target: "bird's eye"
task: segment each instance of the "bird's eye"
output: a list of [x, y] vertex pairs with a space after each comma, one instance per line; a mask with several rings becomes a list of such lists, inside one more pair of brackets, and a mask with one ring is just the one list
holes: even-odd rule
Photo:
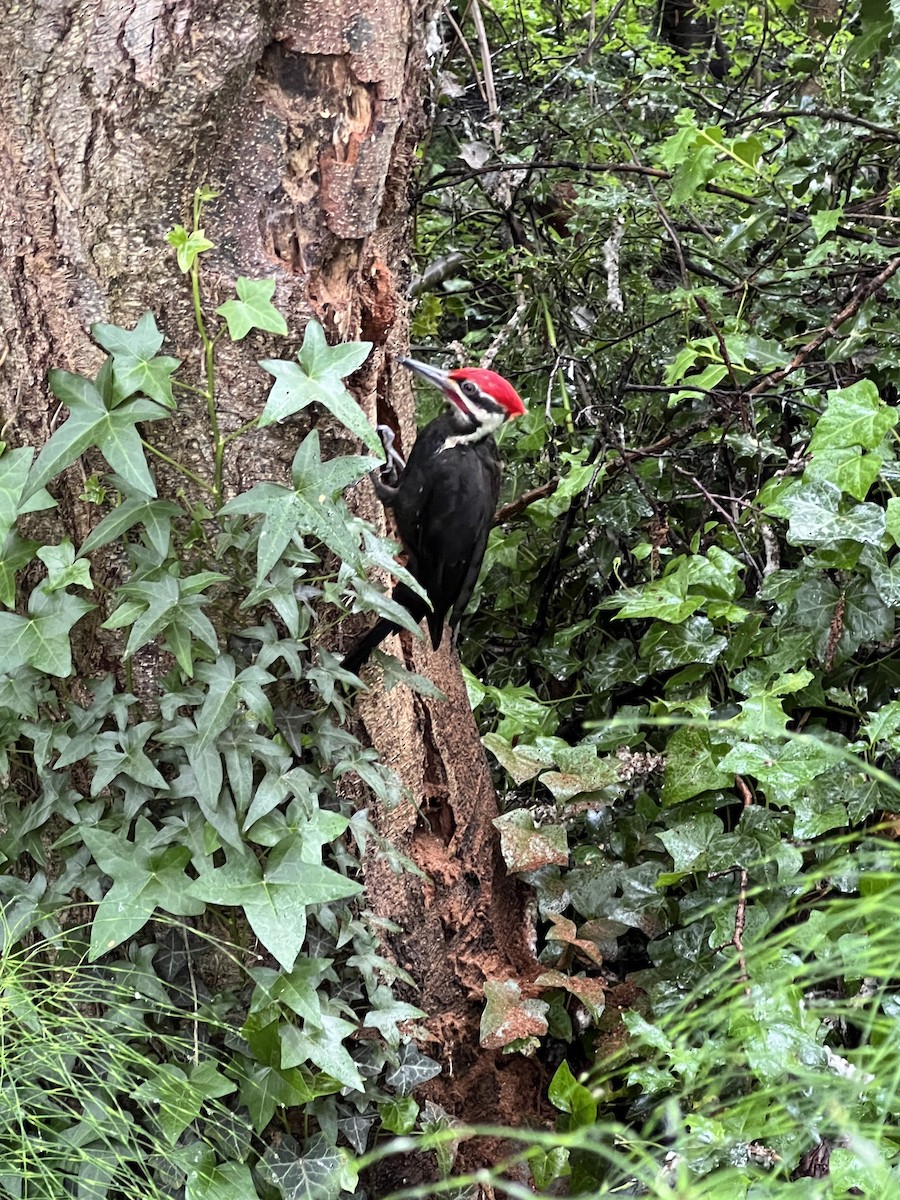
[[475, 396], [478, 392], [477, 384], [470, 380], [466, 380], [461, 383], [462, 392], [469, 396]]

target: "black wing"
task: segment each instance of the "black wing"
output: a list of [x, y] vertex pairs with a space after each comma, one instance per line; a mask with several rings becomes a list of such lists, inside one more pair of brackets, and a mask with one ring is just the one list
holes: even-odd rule
[[[420, 447], [421, 435], [413, 450], [394, 505], [398, 528], [409, 555], [409, 570], [423, 586], [434, 608], [427, 616], [433, 647], [439, 646], [448, 612], [453, 629], [458, 625], [477, 581], [499, 492], [500, 470], [496, 446], [492, 438], [474, 444], [466, 443], [435, 454], [435, 444]], [[439, 446], [453, 431], [452, 426], [447, 430], [434, 430], [440, 437]]]

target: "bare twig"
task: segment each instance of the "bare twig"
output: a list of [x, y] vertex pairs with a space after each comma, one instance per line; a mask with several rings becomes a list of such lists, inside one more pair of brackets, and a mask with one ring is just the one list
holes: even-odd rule
[[[483, 101], [487, 104], [487, 97], [484, 83], [474, 54], [462, 30], [455, 20], [449, 7], [444, 9], [443, 16], [446, 18], [471, 64], [474, 77]], [[485, 172], [477, 171], [478, 175]]]
[[[747, 896], [749, 880], [747, 869], [743, 868], [740, 873], [740, 883], [738, 903], [735, 915], [734, 935], [732, 941], [738, 956], [739, 970], [739, 976], [744, 984], [745, 995], [750, 996], [749, 977], [742, 937], [746, 922]], [[753, 802], [753, 798], [749, 788], [746, 783], [740, 776], [736, 776], [735, 781], [745, 809], [751, 806]]]
[[[709, 423], [709, 418], [696, 422], [647, 446], [633, 449], [620, 451], [620, 459], [609, 464], [607, 473], [608, 477], [617, 471], [625, 468], [625, 464], [661, 453], [681, 441], [706, 428]], [[515, 500], [501, 507], [495, 515], [493, 524], [497, 525], [513, 518], [526, 509], [529, 505], [554, 493], [559, 486], [562, 479], [558, 476], [523, 494]]]
[[507, 341], [519, 324], [528, 306], [528, 302], [522, 299], [508, 321], [502, 326], [481, 358], [481, 367], [490, 368], [499, 351]]
[[491, 54], [480, 6], [479, 0], [470, 0], [470, 9], [481, 55], [489, 122], [493, 135], [495, 149], [500, 150], [501, 119], [494, 80]]
[[837, 335], [839, 327], [858, 312], [864, 302], [883, 286], [900, 268], [900, 257], [894, 257], [879, 274], [860, 287], [842, 310], [835, 315], [827, 326], [801, 347], [790, 363], [786, 366], [770, 373], [744, 393], [751, 397], [758, 395], [796, 371], [810, 355], [816, 351], [828, 340]]
[[[839, 123], [855, 125], [875, 133], [885, 140], [894, 143], [900, 141], [900, 135], [896, 128], [890, 128], [841, 110], [817, 107], [813, 108], [774, 109], [764, 114], [767, 120], [777, 120], [800, 117], [835, 121]], [[735, 127], [754, 121], [756, 114], [732, 121]]]

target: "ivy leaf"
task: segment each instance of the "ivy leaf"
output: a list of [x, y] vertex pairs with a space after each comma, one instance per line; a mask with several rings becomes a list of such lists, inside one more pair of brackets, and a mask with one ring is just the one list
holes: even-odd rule
[[231, 340], [235, 342], [240, 341], [253, 328], [284, 336], [288, 334], [287, 324], [283, 316], [271, 302], [277, 284], [273, 279], [252, 279], [242, 276], [236, 280], [237, 300], [229, 300], [215, 311], [225, 318]]
[[702, 813], [666, 830], [660, 831], [659, 836], [673, 860], [674, 871], [682, 873], [708, 870], [707, 861], [710, 849], [723, 836], [724, 826], [720, 818], [710, 813]]
[[576, 1080], [567, 1062], [563, 1059], [549, 1084], [548, 1099], [557, 1109], [572, 1116], [576, 1127], [592, 1126], [597, 1120], [597, 1097], [590, 1089]]
[[826, 410], [818, 419], [807, 451], [814, 456], [826, 450], [859, 446], [866, 450], [873, 450], [879, 447], [886, 434], [895, 427], [900, 417], [896, 408], [889, 407], [881, 398], [874, 383], [869, 380], [861, 380], [851, 386], [828, 393]]
[[881, 542], [885, 529], [885, 511], [878, 505], [867, 503], [853, 505], [841, 512], [841, 489], [825, 479], [806, 484], [783, 498], [782, 504], [790, 519], [790, 524], [787, 539], [792, 545], [805, 545], [826, 546], [840, 540], [877, 545]]
[[173, 394], [171, 376], [182, 360], [156, 355], [164, 339], [156, 324], [154, 315], [148, 311], [141, 316], [133, 332], [111, 324], [96, 323], [90, 327], [95, 340], [113, 356], [113, 386], [111, 407], [115, 407], [124, 399], [136, 393], [143, 393], [170, 410], [177, 408]]
[[336, 1200], [342, 1191], [353, 1191], [355, 1187], [355, 1171], [345, 1152], [335, 1147], [324, 1135], [320, 1134], [305, 1143], [301, 1156], [292, 1137], [282, 1137], [280, 1142], [268, 1148], [261, 1159], [262, 1171], [267, 1181], [277, 1187], [283, 1200]]
[[482, 739], [484, 746], [498, 761], [511, 776], [516, 784], [519, 785], [534, 777], [547, 767], [555, 764], [556, 739], [537, 739], [534, 744], [520, 744], [512, 747], [509, 740], [495, 733], [487, 733]]
[[156, 1105], [156, 1117], [167, 1140], [174, 1146], [189, 1124], [198, 1117], [206, 1101], [234, 1093], [237, 1087], [235, 1083], [221, 1075], [213, 1062], [207, 1061], [192, 1067], [188, 1072], [172, 1063], [155, 1064], [150, 1078], [136, 1090], [134, 1099]]
[[3, 648], [2, 668], [4, 672], [13, 672], [26, 665], [57, 677], [68, 677], [72, 672], [71, 648], [69, 634], [75, 623], [96, 606], [65, 591], [46, 592], [39, 587], [34, 589], [29, 600], [29, 616], [23, 616], [10, 612], [0, 612], [0, 644]]
[[188, 1173], [185, 1185], [185, 1200], [255, 1200], [257, 1194], [250, 1169], [246, 1164], [232, 1161], [223, 1164], [215, 1163], [191, 1169]]
[[323, 903], [357, 894], [362, 890], [359, 884], [326, 867], [299, 862], [281, 863], [273, 851], [274, 864], [263, 870], [255, 857], [249, 854], [232, 858], [225, 866], [203, 874], [188, 889], [190, 894], [208, 902], [241, 908], [255, 933], [287, 972], [291, 970], [305, 939], [307, 905]]
[[895, 545], [900, 545], [900, 497], [890, 497], [887, 502], [886, 511], [886, 523], [887, 531], [893, 540]]
[[240, 1080], [240, 1102], [248, 1108], [255, 1133], [262, 1133], [271, 1120], [277, 1108], [295, 1107], [308, 1103], [319, 1094], [315, 1088], [309, 1086], [303, 1073], [299, 1069], [279, 1070], [273, 1067], [254, 1064], [243, 1067]]
[[685, 562], [675, 571], [649, 583], [628, 597], [614, 619], [621, 620], [636, 618], [651, 618], [675, 624], [683, 622], [703, 604], [703, 596], [688, 595], [690, 580], [689, 569]]
[[727, 647], [727, 638], [717, 633], [707, 617], [696, 615], [689, 617], [682, 625], [671, 625], [656, 621], [639, 644], [640, 653], [646, 658], [651, 672], [665, 671], [693, 663], [713, 664]]
[[661, 795], [664, 806], [675, 805], [704, 792], [730, 786], [734, 778], [720, 769], [718, 763], [720, 756], [713, 754], [709, 731], [693, 726], [685, 726], [675, 730], [669, 739], [666, 748], [666, 763]]
[[329, 377], [343, 379], [354, 371], [365, 362], [371, 352], [372, 344], [368, 342], [340, 343], [333, 346], [328, 346], [322, 326], [313, 319], [307, 325], [298, 358], [304, 369], [310, 377], [321, 379]]
[[732, 748], [720, 763], [720, 768], [733, 774], [748, 775], [759, 782], [769, 802], [778, 805], [787, 804], [814, 779], [828, 769], [836, 761], [833, 749], [813, 738], [794, 738], [781, 747], [742, 742]]
[[486, 1049], [502, 1049], [511, 1043], [545, 1035], [548, 1029], [547, 1016], [549, 1006], [546, 1002], [536, 999], [524, 998], [518, 983], [514, 979], [496, 980], [487, 979], [484, 985], [486, 1003], [480, 1026], [480, 1044]]
[[51, 370], [49, 377], [51, 390], [70, 410], [70, 417], [57, 428], [43, 448], [29, 475], [26, 495], [31, 496], [57, 475], [75, 462], [90, 446], [99, 449], [109, 465], [126, 483], [145, 496], [156, 496], [156, 488], [145, 461], [140, 435], [136, 427], [137, 422], [159, 420], [165, 416], [165, 410], [151, 400], [139, 398], [129, 400], [108, 411], [97, 388], [88, 379], [60, 370]]
[[357, 403], [340, 381], [364, 362], [371, 349], [371, 343], [354, 343], [328, 347], [321, 327], [316, 321], [309, 321], [305, 330], [303, 346], [298, 356], [299, 364], [284, 360], [260, 360], [260, 366], [276, 378], [259, 421], [260, 428], [281, 420], [316, 402], [328, 409], [332, 415], [376, 453], [382, 462], [383, 448], [378, 435]]
[[613, 756], [599, 757], [595, 747], [589, 745], [557, 751], [556, 757], [560, 769], [556, 771], [545, 771], [540, 777], [540, 782], [547, 787], [557, 801], [568, 801], [581, 794], [602, 792], [619, 782], [622, 772], [622, 762]]
[[21, 502], [34, 453], [32, 446], [4, 450], [0, 455], [0, 545], [12, 528], [22, 509]]
[[214, 247], [214, 243], [207, 239], [202, 229], [190, 232], [182, 225], [176, 224], [166, 236], [166, 241], [176, 249], [176, 255], [179, 268], [185, 274], [189, 272], [200, 254]]
[[401, 1136], [411, 1132], [414, 1127], [420, 1111], [419, 1104], [412, 1096], [394, 1098], [378, 1104], [378, 1110], [382, 1125], [390, 1132]]
[[810, 215], [810, 223], [818, 241], [822, 241], [828, 234], [836, 229], [843, 216], [843, 207], [835, 209], [822, 210]]
[[360, 1092], [365, 1091], [365, 1085], [357, 1067], [343, 1043], [344, 1039], [357, 1031], [356, 1024], [323, 1012], [321, 1016], [321, 1024], [317, 1027], [308, 1026], [302, 1031], [293, 1025], [283, 1024], [279, 1030], [282, 1048], [281, 1055], [281, 1067], [288, 1068], [311, 1062], [344, 1086]]
[[66, 539], [59, 544], [42, 546], [36, 551], [36, 555], [47, 567], [48, 575], [42, 586], [42, 590], [46, 595], [71, 585], [80, 586], [93, 591], [93, 584], [90, 573], [90, 565], [86, 559], [80, 558], [76, 560], [73, 544]]
[[552, 865], [567, 866], [569, 859], [568, 841], [565, 827], [561, 825], [549, 825], [536, 828], [529, 812], [524, 809], [515, 809], [492, 820], [493, 824], [500, 834], [501, 852], [508, 869], [520, 873], [526, 873]]
[[[389, 1046], [399, 1047], [401, 1036], [400, 1025], [405, 1022], [427, 1018], [428, 1014], [423, 1010], [405, 1002], [393, 999], [389, 989], [377, 989], [375, 999], [379, 1004], [367, 1012], [363, 1024], [365, 1028], [377, 1028]], [[382, 991], [387, 995], [379, 995]]]
[[33, 560], [40, 543], [21, 538], [17, 532], [11, 531], [0, 542], [0, 603], [10, 609], [15, 605], [16, 593], [16, 575], [19, 570]]
[[172, 518], [184, 513], [180, 505], [168, 500], [151, 500], [144, 497], [131, 497], [126, 499], [99, 522], [84, 541], [78, 553], [85, 554], [116, 540], [137, 524], [142, 524], [152, 545], [163, 558], [168, 552]]
[[122, 730], [104, 731], [93, 735], [95, 745], [88, 756], [95, 767], [90, 795], [97, 796], [121, 774], [147, 787], [165, 792], [169, 786], [144, 750], [146, 743], [157, 728], [156, 722], [142, 722]]
[[413, 1041], [404, 1044], [401, 1048], [396, 1067], [387, 1073], [386, 1083], [401, 1096], [409, 1095], [413, 1090], [439, 1075], [442, 1069], [439, 1063], [420, 1052]]
[[806, 469], [803, 478], [805, 483], [823, 480], [831, 482], [841, 490], [858, 500], [863, 501], [880, 473], [883, 462], [881, 455], [873, 453], [863, 453], [859, 447], [828, 449], [816, 455]]
[[192, 856], [187, 846], [158, 846], [159, 834], [145, 818], [139, 818], [135, 828], [135, 840], [130, 842], [125, 834], [116, 834], [93, 827], [83, 828], [82, 838], [101, 870], [113, 880], [113, 884], [99, 905], [92, 925], [89, 957], [92, 962], [124, 941], [143, 927], [158, 907], [176, 915], [201, 915], [205, 906], [189, 894], [188, 879], [183, 870]]
[[292, 466], [293, 490], [270, 482], [259, 484], [227, 503], [220, 511], [225, 515], [236, 513], [263, 513], [263, 520], [257, 549], [257, 582], [261, 581], [280, 559], [295, 533], [315, 536], [343, 560], [362, 570], [363, 566], [357, 537], [348, 530], [346, 514], [338, 510], [334, 503], [334, 495], [378, 464], [372, 458], [349, 456], [322, 462], [318, 433], [313, 429], [298, 448]]

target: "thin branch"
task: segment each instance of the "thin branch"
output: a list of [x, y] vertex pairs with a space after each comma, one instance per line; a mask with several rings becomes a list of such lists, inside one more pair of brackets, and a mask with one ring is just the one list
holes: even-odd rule
[[479, 0], [470, 0], [470, 9], [481, 55], [489, 120], [488, 124], [492, 130], [495, 148], [499, 152], [501, 128], [500, 112], [494, 80], [492, 58], [480, 6]]
[[[608, 467], [608, 477], [617, 470], [624, 469], [627, 464], [639, 459], [656, 455], [707, 427], [711, 417], [694, 423], [647, 446], [628, 450], [621, 450], [619, 459], [610, 463]], [[557, 476], [524, 493], [515, 500], [501, 507], [494, 516], [493, 524], [498, 525], [515, 517], [536, 501], [554, 494], [561, 482], [561, 477]]]
[[[800, 117], [834, 121], [861, 127], [892, 143], [900, 142], [900, 135], [896, 129], [884, 126], [841, 110], [826, 108], [774, 109], [765, 113], [766, 120]], [[756, 113], [747, 118], [734, 120], [731, 124], [738, 126], [755, 119]]]
[[787, 366], [776, 370], [765, 376], [744, 394], [751, 397], [756, 396], [780, 382], [799, 368], [809, 356], [818, 350], [829, 339], [836, 336], [840, 326], [857, 313], [865, 301], [881, 288], [900, 268], [900, 257], [896, 257], [876, 276], [860, 287], [845, 307], [836, 314], [828, 325], [801, 347], [795, 356]]

